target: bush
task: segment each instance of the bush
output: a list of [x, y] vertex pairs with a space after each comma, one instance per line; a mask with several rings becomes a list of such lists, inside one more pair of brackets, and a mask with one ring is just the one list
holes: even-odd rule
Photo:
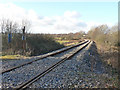
[[118, 46], [120, 42], [118, 40], [118, 31], [117, 27], [119, 26], [113, 26], [113, 27], [109, 29], [107, 25], [102, 25], [91, 29], [88, 33], [89, 38], [97, 42], [98, 43], [105, 45], [114, 46]]
[[[29, 55], [38, 55], [50, 52], [51, 51], [62, 48], [63, 47], [64, 47], [63, 45], [59, 44], [60, 43], [54, 41], [54, 40], [51, 36], [43, 34], [27, 34], [26, 37], [26, 49], [24, 54]], [[7, 34], [3, 34], [2, 41], [2, 45], [3, 53], [8, 54], [23, 54], [23, 41], [21, 39], [22, 35], [20, 34], [15, 34], [13, 35], [11, 44], [8, 43], [7, 38]]]

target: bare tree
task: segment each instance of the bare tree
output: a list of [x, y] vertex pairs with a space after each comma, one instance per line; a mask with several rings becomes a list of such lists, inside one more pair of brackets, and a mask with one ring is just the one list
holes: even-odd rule
[[4, 33], [6, 29], [6, 20], [5, 19], [1, 19], [0, 22], [0, 24], [1, 32]]
[[15, 28], [14, 25], [15, 27], [15, 23], [12, 21], [8, 19], [2, 19], [0, 23], [1, 31], [3, 33], [13, 33]]
[[4, 33], [22, 33], [22, 29], [25, 25], [26, 33], [29, 32], [31, 25], [30, 21], [26, 19], [24, 21], [23, 19], [20, 26], [20, 23], [12, 21], [13, 20], [2, 18], [4, 19], [0, 20], [0, 24], [1, 32]]
[[[25, 25], [25, 28], [26, 34], [30, 28], [31, 24], [28, 20], [22, 20], [21, 25], [19, 21], [18, 23], [16, 20], [16, 22], [12, 20], [3, 18], [4, 19], [0, 20], [0, 24], [1, 32], [3, 33], [2, 37], [3, 41], [2, 39], [3, 43], [2, 41], [3, 46], [3, 50], [9, 50], [11, 48], [12, 51], [10, 52], [15, 53], [17, 51], [21, 50], [22, 48], [22, 30]], [[12, 33], [10, 34], [12, 34], [12, 41], [9, 45], [8, 40], [8, 34]]]

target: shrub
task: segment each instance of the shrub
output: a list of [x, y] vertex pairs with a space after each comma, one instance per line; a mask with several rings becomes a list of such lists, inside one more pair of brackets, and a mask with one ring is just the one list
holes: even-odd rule
[[[64, 47], [64, 46], [60, 44], [53, 39], [54, 38], [48, 35], [42, 34], [27, 34], [26, 37], [26, 47], [25, 51], [26, 53], [24, 54], [33, 55], [37, 55], [47, 53], [54, 50], [59, 49], [63, 47]], [[2, 41], [2, 45], [3, 53], [10, 54], [23, 54], [23, 41], [21, 39], [22, 35], [20, 34], [15, 34], [13, 35], [11, 44], [10, 45], [7, 41], [7, 34], [3, 34]], [[13, 53], [10, 53], [11, 52]]]

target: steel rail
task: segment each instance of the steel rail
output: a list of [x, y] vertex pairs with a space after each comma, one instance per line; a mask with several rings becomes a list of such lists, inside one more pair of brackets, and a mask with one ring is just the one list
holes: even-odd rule
[[32, 63], [36, 61], [40, 60], [44, 58], [58, 54], [73, 48], [83, 44], [89, 41], [82, 41], [84, 42], [80, 42], [79, 44], [67, 47], [60, 50], [53, 51], [53, 52], [42, 55], [34, 57], [37, 58], [29, 62], [27, 62], [23, 64], [10, 68], [1, 72], [3, 74], [7, 72], [9, 72], [16, 69], [21, 67]]
[[17, 90], [21, 90], [25, 89], [30, 85], [39, 79], [44, 76], [58, 66], [62, 63], [74, 56], [74, 55], [80, 51], [88, 45], [91, 41], [89, 41], [84, 44], [83, 45], [83, 46], [79, 48], [72, 53], [68, 54], [69, 55], [65, 57], [59, 61], [55, 64], [50, 67], [41, 73], [40, 73], [34, 77], [30, 79], [24, 83], [18, 86], [14, 87], [13, 88]]

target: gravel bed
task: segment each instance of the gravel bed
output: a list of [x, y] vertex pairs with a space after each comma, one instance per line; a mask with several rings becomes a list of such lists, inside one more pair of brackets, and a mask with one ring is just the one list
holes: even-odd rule
[[[87, 47], [83, 50], [81, 51], [77, 54], [71, 59], [66, 61], [53, 70], [48, 74], [43, 77], [32, 84], [28, 87], [28, 89], [31, 88], [105, 88], [108, 83], [109, 83], [109, 86], [112, 82], [109, 79], [113, 78], [111, 77], [106, 73], [104, 68], [105, 68], [101, 62], [99, 57], [96, 51], [95, 52], [96, 46], [95, 48], [94, 42], [92, 45]], [[109, 81], [106, 84], [106, 82], [108, 79]], [[91, 68], [92, 66], [93, 65], [93, 69]], [[95, 63], [92, 64], [92, 62], [93, 62]]]
[[17, 66], [23, 64], [27, 62], [33, 61], [35, 58], [34, 57], [32, 58], [25, 59], [13, 60], [2, 60], [2, 69], [3, 71], [8, 69], [9, 68], [13, 68], [11, 67]]
[[[72, 58], [59, 65], [58, 67], [54, 69], [46, 75], [29, 86], [28, 89], [31, 88], [105, 88], [107, 84], [108, 85], [112, 85], [111, 79], [113, 78], [108, 74], [107, 73], [104, 66], [101, 61], [99, 56], [97, 52], [97, 48], [95, 47], [95, 43], [93, 43], [81, 51]], [[57, 62], [61, 60], [64, 56], [65, 55], [60, 56], [59, 58], [58, 54], [56, 57], [48, 57], [38, 61], [34, 62], [33, 63], [22, 67], [9, 72], [3, 74], [2, 79], [2, 88], [14, 87], [15, 86], [19, 85], [33, 77], [39, 73], [43, 72], [46, 69]], [[93, 70], [92, 68], [93, 66]]]
[[61, 54], [57, 54], [53, 56], [55, 57], [61, 57], [70, 52], [76, 48], [80, 46], [78, 46], [76, 47], [63, 52]]
[[15, 86], [21, 84], [31, 78], [35, 76], [33, 75], [37, 75], [37, 74], [42, 72], [47, 69], [47, 68], [51, 66], [60, 60], [60, 59], [52, 57], [49, 57], [44, 59], [31, 63], [33, 64], [26, 65], [24, 66], [9, 72], [3, 74], [2, 77], [2, 79], [3, 83], [2, 81], [3, 87], [3, 88]]
[[[3, 74], [2, 77], [2, 82], [3, 80], [2, 85], [3, 83], [2, 88], [4, 88], [13, 87], [19, 85], [33, 77], [35, 76], [33, 75], [37, 75], [37, 74], [42, 72], [47, 69], [47, 68], [51, 66], [62, 59], [63, 57], [64, 59], [64, 55], [60, 56], [54, 57], [48, 57], [38, 61], [31, 63], [33, 64], [26, 65], [22, 67], [18, 68], [14, 70]], [[73, 50], [75, 49], [71, 49], [70, 51], [69, 49], [69, 52]], [[66, 52], [63, 53], [66, 54]], [[68, 55], [68, 52], [67, 53]]]

